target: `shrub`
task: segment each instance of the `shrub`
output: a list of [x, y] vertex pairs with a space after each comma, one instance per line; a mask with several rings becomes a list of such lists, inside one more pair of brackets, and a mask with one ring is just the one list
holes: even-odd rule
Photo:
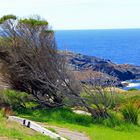
[[29, 18], [25, 18], [21, 19], [13, 15], [6, 15], [0, 18], [0, 30], [2, 30], [2, 34], [0, 34], [0, 61], [2, 66], [2, 70], [1, 72], [4, 78], [6, 83], [13, 89], [24, 92], [26, 92], [34, 97], [34, 99], [40, 106], [40, 108], [47, 107], [52, 108], [59, 107], [64, 105], [63, 103], [65, 96], [70, 97], [80, 97], [79, 95], [81, 90], [81, 86], [77, 80], [75, 80], [74, 76], [67, 68], [65, 63], [66, 63], [63, 53], [60, 54], [57, 49], [55, 38], [55, 33], [51, 29], [47, 21], [37, 16], [34, 16]]
[[134, 124], [138, 124], [138, 109], [135, 107], [134, 107], [132, 103], [129, 103], [123, 107], [121, 111], [123, 116], [126, 121]]
[[109, 117], [107, 118], [102, 118], [94, 119], [94, 123], [101, 124], [105, 126], [113, 128], [117, 126], [119, 126], [123, 123], [122, 120], [118, 117], [116, 113], [110, 112], [109, 113]]
[[0, 103], [2, 104], [6, 104], [12, 107], [13, 108], [22, 107], [26, 107], [25, 102], [27, 102], [28, 98], [29, 95], [23, 92], [20, 92], [12, 90], [7, 90], [0, 92]]
[[131, 88], [127, 91], [137, 91], [139, 89], [133, 88]]

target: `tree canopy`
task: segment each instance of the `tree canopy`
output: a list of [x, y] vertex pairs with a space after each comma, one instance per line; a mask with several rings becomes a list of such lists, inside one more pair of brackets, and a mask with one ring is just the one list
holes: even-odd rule
[[[51, 108], [56, 107], [63, 106], [66, 98], [71, 100], [76, 100], [78, 104], [82, 104], [94, 117], [108, 117], [107, 109], [111, 101], [112, 97], [108, 99], [106, 95], [106, 90], [100, 86], [97, 82], [93, 82], [90, 86], [88, 85], [81, 86], [81, 84], [75, 80], [74, 76], [71, 73], [67, 68], [64, 57], [58, 53], [57, 46], [55, 40], [54, 31], [50, 27], [47, 21], [37, 17], [28, 18], [20, 19], [13, 15], [6, 15], [0, 18], [0, 27], [1, 31], [0, 36], [0, 62], [2, 65], [1, 73], [3, 74], [5, 82], [7, 82], [11, 87], [13, 89], [28, 93], [32, 96], [35, 102], [37, 102], [40, 107], [49, 107]], [[81, 96], [81, 89], [88, 94], [88, 97]], [[94, 107], [91, 106], [89, 98], [89, 94], [93, 100]], [[104, 104], [101, 107], [100, 103]], [[95, 81], [94, 78], [90, 80]]]
[[50, 28], [48, 22], [39, 18], [34, 18], [19, 19], [12, 15], [3, 16], [0, 20], [1, 22], [0, 26], [2, 30], [2, 34], [0, 44], [0, 56], [2, 64], [3, 64], [2, 69], [5, 81], [10, 84], [10, 86], [14, 89], [26, 92], [33, 95], [36, 102], [43, 106], [54, 107], [63, 105], [64, 96], [70, 93], [70, 86], [76, 86], [70, 78], [68, 73], [66, 69], [65, 61], [58, 53], [55, 40], [54, 33]]

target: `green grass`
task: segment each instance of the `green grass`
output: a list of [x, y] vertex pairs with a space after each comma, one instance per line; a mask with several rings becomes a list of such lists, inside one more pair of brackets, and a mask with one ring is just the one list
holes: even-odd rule
[[[140, 138], [140, 128], [133, 126], [128, 125], [129, 129], [124, 131], [125, 130], [121, 131], [119, 127], [119, 130], [116, 129], [118, 128], [114, 128], [114, 129], [100, 125], [93, 125], [95, 124], [88, 126], [90, 127], [81, 126], [70, 124], [64, 124], [58, 125], [58, 124], [53, 124], [56, 125], [57, 125], [61, 127], [65, 127], [70, 129], [73, 130], [79, 131], [84, 133], [88, 135], [89, 136], [91, 140], [139, 140]], [[134, 128], [134, 129], [131, 128], [135, 127]], [[126, 125], [125, 127], [127, 127]]]
[[55, 123], [53, 122], [60, 123], [58, 122], [63, 123], [67, 123], [80, 125], [87, 126], [91, 124], [92, 124], [93, 120], [92, 117], [85, 115], [75, 114], [77, 113], [72, 112], [72, 110], [67, 108], [61, 108], [57, 109], [47, 109], [37, 110], [33, 111], [29, 109], [23, 109], [17, 110], [17, 114], [21, 116], [21, 117], [25, 117], [32, 120], [42, 122], [51, 122]]
[[10, 140], [15, 140], [13, 139], [20, 140], [52, 140], [52, 139], [48, 137], [34, 131], [19, 124], [14, 122], [9, 121], [5, 120], [7, 119], [3, 117], [2, 113], [0, 113], [0, 137], [5, 137], [9, 139]]
[[[23, 117], [36, 121], [43, 122], [50, 125], [53, 125], [65, 128], [69, 128], [71, 130], [78, 131], [84, 133], [89, 136], [91, 140], [139, 140], [140, 138], [140, 127], [135, 125], [129, 124], [124, 121], [120, 120], [117, 119], [119, 118], [114, 118], [114, 116], [112, 120], [109, 119], [97, 121], [97, 122], [94, 120], [89, 116], [85, 115], [81, 115], [73, 113], [70, 109], [62, 108], [60, 109], [52, 109], [50, 110], [46, 109], [33, 111], [29, 110], [23, 110], [17, 111], [17, 114], [22, 117]], [[117, 114], [113, 115], [116, 116], [116, 115]]]
[[[53, 125], [65, 128], [67, 128], [74, 131], [78, 131], [84, 133], [88, 136], [89, 136], [91, 140], [139, 140], [140, 138], [140, 125], [139, 127], [140, 122], [140, 118], [139, 118], [138, 122], [139, 121], [138, 125], [134, 125], [130, 123], [125, 122], [120, 111], [114, 112], [112, 107], [111, 114], [111, 118], [105, 119], [94, 120], [91, 116], [85, 115], [80, 115], [73, 112], [72, 111], [72, 110], [67, 108], [51, 109], [34, 110], [29, 109], [31, 105], [29, 103], [28, 105], [28, 109], [23, 109], [15, 110], [15, 112], [18, 116], [26, 118], [35, 121], [41, 122], [45, 124]], [[121, 105], [126, 105], [126, 103], [131, 101], [135, 103], [135, 105], [139, 106], [140, 102], [140, 91], [129, 91], [119, 94], [118, 93], [117, 99], [114, 104], [113, 107], [117, 105], [119, 107], [123, 106]], [[15, 131], [15, 129], [11, 130], [10, 128], [6, 128], [9, 133], [10, 138], [12, 137], [19, 139], [24, 135], [25, 139], [29, 140], [31, 139], [35, 140], [37, 139], [41, 140], [45, 140], [44, 139], [40, 137], [45, 137], [38, 134], [31, 137], [27, 134], [22, 132], [24, 131], [15, 128], [19, 131]], [[4, 133], [1, 133], [1, 126], [0, 128], [0, 135]], [[8, 133], [4, 135], [8, 136]], [[48, 139], [50, 138], [46, 137], [44, 138]], [[56, 130], [51, 130], [54, 131]]]
[[136, 96], [140, 98], [140, 90], [135, 90], [133, 91], [129, 91], [122, 93], [123, 97], [128, 98], [135, 97]]
[[133, 88], [131, 88], [127, 91], [137, 91], [139, 89]]
[[139, 110], [135, 107], [134, 106], [132, 103], [127, 103], [129, 104], [125, 105], [121, 111], [125, 120], [128, 122], [135, 124], [138, 124], [138, 120]]
[[46, 127], [46, 129], [47, 129], [57, 134], [59, 133], [55, 130], [55, 129], [50, 127]]

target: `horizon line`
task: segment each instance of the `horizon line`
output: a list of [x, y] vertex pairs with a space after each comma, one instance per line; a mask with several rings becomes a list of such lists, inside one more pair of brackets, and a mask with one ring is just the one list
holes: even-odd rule
[[140, 27], [138, 28], [91, 28], [87, 29], [89, 28], [85, 29], [84, 28], [82, 29], [52, 29], [55, 31], [68, 31], [66, 30], [71, 31], [85, 30], [136, 30], [140, 29]]

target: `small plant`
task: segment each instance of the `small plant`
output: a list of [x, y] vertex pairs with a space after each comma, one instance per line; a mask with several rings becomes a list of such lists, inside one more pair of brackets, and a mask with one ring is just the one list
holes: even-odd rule
[[127, 103], [129, 104], [125, 105], [121, 111], [123, 116], [126, 121], [134, 124], [138, 124], [138, 109], [135, 107], [134, 107], [132, 103]]

